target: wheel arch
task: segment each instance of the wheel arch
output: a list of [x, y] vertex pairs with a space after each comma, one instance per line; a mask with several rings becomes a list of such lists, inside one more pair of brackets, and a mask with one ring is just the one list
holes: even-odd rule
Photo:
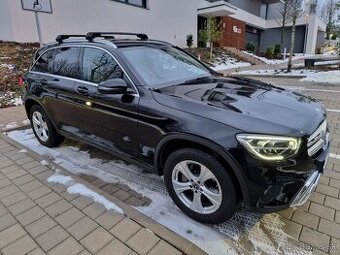
[[244, 199], [248, 202], [248, 194], [247, 187], [245, 182], [245, 178], [242, 172], [241, 167], [237, 161], [226, 151], [219, 145], [204, 138], [187, 134], [171, 134], [162, 139], [157, 146], [155, 151], [154, 166], [155, 171], [159, 175], [163, 175], [163, 170], [167, 157], [173, 152], [179, 149], [185, 148], [189, 148], [198, 149], [203, 151], [209, 154], [214, 156], [226, 169], [231, 169], [228, 172], [230, 176], [233, 180], [236, 187], [237, 191], [239, 191], [242, 197], [238, 197], [238, 199]]
[[24, 105], [25, 105], [25, 110], [28, 118], [30, 118], [30, 112], [31, 108], [35, 105], [39, 105], [45, 112], [52, 124], [55, 129], [58, 130], [56, 125], [55, 124], [53, 119], [45, 108], [37, 99], [29, 97], [30, 98], [26, 98]]

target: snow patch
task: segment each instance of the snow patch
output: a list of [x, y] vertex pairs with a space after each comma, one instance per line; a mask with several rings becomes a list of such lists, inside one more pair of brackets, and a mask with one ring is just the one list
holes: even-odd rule
[[9, 64], [0, 64], [0, 67], [8, 68], [11, 72], [15, 67], [15, 65]]
[[340, 84], [340, 71], [330, 71], [326, 72], [311, 73], [305, 78], [301, 79], [301, 81], [317, 82], [322, 83]]
[[27, 149], [22, 149], [18, 152], [21, 153], [27, 153]]
[[30, 120], [27, 119], [21, 122], [25, 125], [30, 125]]
[[40, 164], [44, 166], [50, 165], [49, 164], [46, 160], [42, 160], [41, 162], [40, 160]]
[[[285, 59], [268, 59], [264, 57], [261, 57], [247, 51], [243, 51], [243, 53], [244, 53], [260, 60], [266, 64], [275, 65], [285, 63], [287, 63], [289, 59], [288, 57]], [[305, 58], [314, 56], [314, 54], [304, 54], [306, 55], [300, 54], [295, 54], [295, 56], [293, 56], [293, 60], [303, 59]]]
[[292, 76], [296, 77], [297, 76], [305, 77], [312, 74], [316, 74], [317, 72], [313, 70], [303, 70], [305, 69], [297, 70], [292, 70], [292, 71], [288, 73], [284, 70], [278, 69], [257, 69], [255, 70], [246, 70], [239, 72], [235, 72], [234, 74], [250, 75], [255, 76], [277, 76], [275, 75], [283, 76], [287, 77]]
[[12, 129], [18, 127], [18, 126], [17, 122], [12, 122], [8, 124], [5, 126], [5, 129]]
[[66, 186], [68, 186], [67, 191], [67, 192], [71, 194], [75, 194], [83, 196], [85, 196], [91, 199], [95, 202], [97, 202], [103, 205], [108, 210], [112, 210], [118, 213], [124, 214], [124, 211], [119, 207], [112, 202], [107, 199], [103, 196], [95, 192], [84, 185], [76, 182], [72, 177], [63, 175], [57, 172], [57, 173], [51, 176], [47, 179], [48, 182], [53, 183], [57, 183], [62, 184]]
[[215, 58], [213, 61], [212, 65], [213, 65], [212, 69], [216, 71], [220, 71], [225, 70], [238, 68], [251, 66], [251, 63], [239, 61], [236, 59], [227, 55], [222, 54], [221, 56]]

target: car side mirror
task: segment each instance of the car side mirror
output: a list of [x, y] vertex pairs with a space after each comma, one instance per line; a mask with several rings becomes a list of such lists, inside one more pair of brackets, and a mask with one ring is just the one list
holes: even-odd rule
[[101, 82], [98, 86], [98, 92], [102, 94], [124, 94], [127, 90], [128, 87], [126, 83], [123, 79], [117, 78], [113, 79], [112, 79]]

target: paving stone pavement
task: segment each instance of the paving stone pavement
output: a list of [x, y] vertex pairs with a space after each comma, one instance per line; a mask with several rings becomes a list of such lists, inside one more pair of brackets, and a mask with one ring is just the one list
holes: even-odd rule
[[29, 124], [25, 111], [23, 106], [20, 106], [16, 107], [6, 108], [0, 109], [0, 131], [4, 131], [8, 130], [22, 126]]
[[[114, 254], [146, 254], [177, 254], [181, 253], [167, 242], [149, 232], [137, 222], [129, 218], [108, 212], [88, 199], [83, 197], [68, 195], [62, 185], [49, 185], [44, 183], [44, 178], [51, 172], [43, 166], [39, 165], [31, 158], [24, 154], [18, 154], [16, 149], [0, 139], [0, 250], [5, 254], [17, 254], [29, 252], [58, 254], [66, 250], [82, 254], [94, 253], [109, 254], [115, 246], [118, 252]], [[301, 93], [320, 99], [327, 109], [339, 110], [339, 112], [329, 111], [328, 116], [332, 142], [331, 149], [333, 156], [329, 158], [328, 164], [316, 190], [305, 204], [297, 208], [292, 208], [279, 212], [285, 225], [284, 229], [287, 234], [299, 241], [299, 245], [308, 250], [312, 250], [314, 254], [340, 254], [340, 129], [340, 86], [324, 85], [313, 83], [304, 83], [294, 79], [261, 78], [261, 80], [272, 82], [273, 84], [305, 88]], [[127, 203], [144, 205], [150, 202], [139, 194], [125, 186], [108, 184], [90, 176], [81, 176], [81, 178], [104, 192], [108, 193]], [[152, 247], [147, 246], [139, 247], [144, 242], [140, 242], [140, 236], [145, 236]], [[6, 123], [3, 117], [0, 113], [0, 123]], [[98, 236], [102, 237], [100, 241], [95, 241]]]
[[[42, 166], [38, 160], [29, 154], [20, 152], [18, 148], [8, 142], [9, 138], [0, 135], [0, 254], [6, 255], [35, 254], [58, 254], [62, 255], [69, 254], [113, 254], [118, 255], [123, 254], [127, 255], [138, 254], [170, 254], [179, 255], [184, 253], [161, 237], [151, 231], [135, 220], [125, 215], [106, 210], [104, 206], [86, 197], [75, 195], [71, 195], [66, 192], [66, 186], [59, 184], [50, 184], [46, 179], [55, 172], [45, 166]], [[188, 253], [203, 254], [198, 248], [188, 242], [182, 241], [183, 247], [187, 246]], [[85, 182], [87, 186], [96, 187]], [[41, 169], [35, 172], [37, 168]]]

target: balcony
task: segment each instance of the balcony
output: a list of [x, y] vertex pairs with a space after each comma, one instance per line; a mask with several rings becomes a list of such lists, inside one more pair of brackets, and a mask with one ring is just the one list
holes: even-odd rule
[[233, 6], [228, 3], [228, 0], [208, 0], [206, 1], [212, 3], [198, 9], [197, 12], [199, 16], [207, 17], [208, 16], [216, 17], [221, 16], [228, 16], [234, 14], [237, 10], [237, 8]]

